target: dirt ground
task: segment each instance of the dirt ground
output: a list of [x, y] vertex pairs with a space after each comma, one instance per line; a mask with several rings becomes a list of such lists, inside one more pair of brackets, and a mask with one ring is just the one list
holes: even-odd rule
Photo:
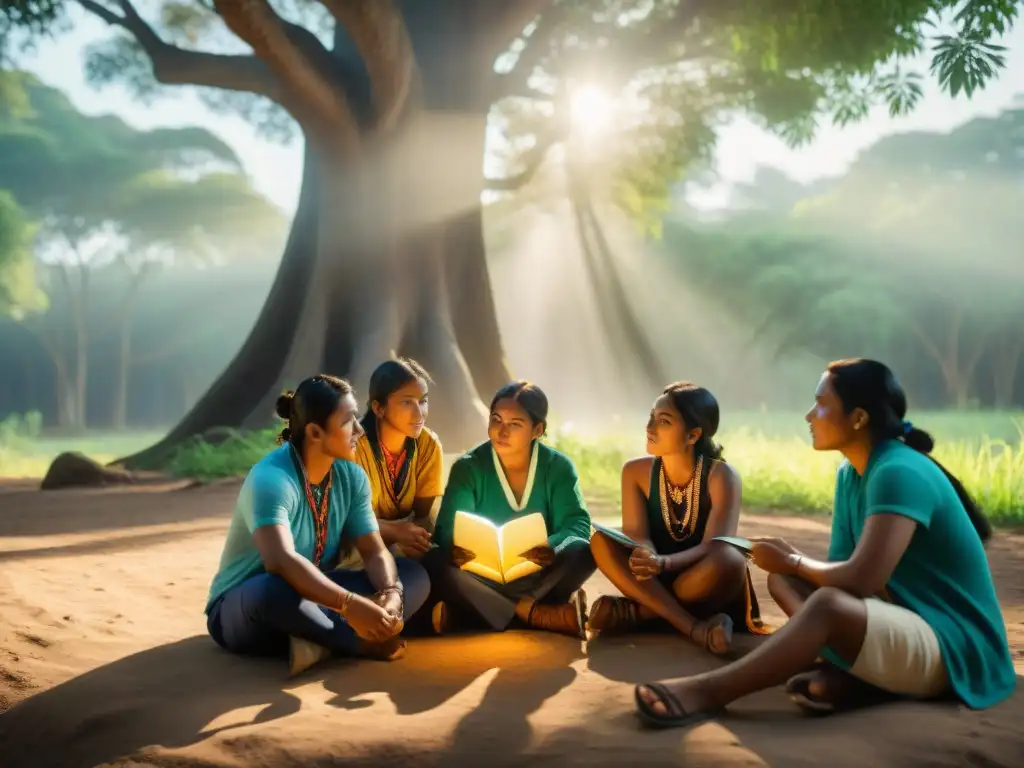
[[[202, 606], [218, 558], [237, 483], [182, 489], [39, 492], [23, 484], [0, 485], [0, 763], [5, 768], [121, 766], [383, 766], [414, 758], [423, 765], [694, 766], [1024, 766], [1024, 693], [989, 711], [974, 713], [953, 705], [899, 704], [821, 720], [801, 716], [778, 689], [739, 701], [723, 719], [685, 731], [641, 731], [633, 714], [632, 683], [701, 671], [717, 663], [676, 637], [648, 635], [589, 643], [535, 633], [413, 640], [406, 660], [393, 664], [333, 660], [289, 681], [283, 662], [235, 658], [219, 650], [206, 635]], [[1001, 535], [989, 547], [992, 564], [1020, 671], [1024, 669], [1024, 537]], [[746, 515], [742, 532], [751, 535], [782, 535], [810, 553], [824, 554], [828, 523], [793, 518]], [[755, 578], [767, 619], [781, 621], [760, 573]], [[612, 588], [597, 576], [587, 588], [591, 598]]]

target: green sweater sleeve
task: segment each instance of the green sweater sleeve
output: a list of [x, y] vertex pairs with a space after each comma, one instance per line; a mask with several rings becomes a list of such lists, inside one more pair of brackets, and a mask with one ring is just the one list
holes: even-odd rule
[[556, 455], [551, 464], [550, 480], [552, 484], [550, 491], [552, 525], [553, 531], [548, 540], [549, 544], [556, 553], [577, 542], [589, 544], [591, 537], [591, 518], [584, 499], [577, 471], [571, 461], [567, 457]]
[[451, 468], [434, 528], [432, 540], [440, 549], [448, 551], [453, 546], [454, 517], [457, 510], [474, 512], [476, 504], [476, 472], [472, 465], [471, 456], [463, 456], [454, 462]]

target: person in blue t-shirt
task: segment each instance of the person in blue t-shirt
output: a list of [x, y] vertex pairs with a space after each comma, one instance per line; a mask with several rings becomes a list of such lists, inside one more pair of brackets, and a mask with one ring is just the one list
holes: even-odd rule
[[[290, 656], [291, 674], [297, 674], [331, 654], [393, 660], [404, 654], [405, 643], [399, 636], [406, 620], [420, 608], [429, 593], [429, 580], [424, 569], [415, 561], [393, 557], [382, 541], [371, 505], [370, 485], [363, 469], [354, 462], [356, 444], [363, 433], [357, 417], [357, 405], [350, 383], [335, 377], [317, 374], [278, 398], [277, 414], [289, 422], [280, 435], [282, 445], [253, 466], [241, 487], [216, 575], [211, 584], [206, 609], [208, 632], [219, 645], [234, 653]], [[336, 569], [343, 538], [358, 549], [366, 570]]]
[[751, 553], [754, 563], [769, 573], [769, 591], [792, 620], [754, 652], [727, 667], [700, 676], [636, 686], [636, 703], [643, 721], [654, 727], [682, 726], [715, 717], [728, 704], [741, 696], [788, 681], [789, 694], [805, 707], [823, 712], [892, 696], [919, 699], [954, 697], [972, 709], [984, 709], [1007, 699], [1015, 691], [1016, 677], [1001, 611], [984, 547], [992, 529], [960, 482], [929, 456], [934, 444], [931, 436], [906, 421], [907, 397], [890, 369], [876, 360], [854, 359], [830, 363], [815, 392], [815, 403], [806, 416], [815, 450], [838, 450], [846, 459], [838, 471], [828, 561], [815, 561], [780, 539], [756, 539]]

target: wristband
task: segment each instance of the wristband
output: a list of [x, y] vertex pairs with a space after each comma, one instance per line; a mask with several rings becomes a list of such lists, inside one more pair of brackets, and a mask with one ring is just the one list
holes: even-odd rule
[[800, 567], [802, 563], [803, 555], [797, 555], [796, 560], [794, 567], [793, 575], [799, 576]]
[[352, 599], [353, 595], [352, 591], [346, 591], [339, 602], [338, 611], [339, 615], [344, 616], [347, 609]]

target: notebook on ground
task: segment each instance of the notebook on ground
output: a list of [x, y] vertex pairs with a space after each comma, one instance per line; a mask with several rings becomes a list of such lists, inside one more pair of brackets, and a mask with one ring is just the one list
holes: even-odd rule
[[541, 570], [540, 566], [520, 556], [524, 552], [538, 546], [547, 545], [548, 536], [545, 522], [541, 513], [532, 513], [499, 526], [483, 517], [467, 512], [459, 511], [455, 514], [453, 544], [471, 551], [476, 555], [475, 559], [463, 565], [461, 569], [498, 583], [508, 583]]

